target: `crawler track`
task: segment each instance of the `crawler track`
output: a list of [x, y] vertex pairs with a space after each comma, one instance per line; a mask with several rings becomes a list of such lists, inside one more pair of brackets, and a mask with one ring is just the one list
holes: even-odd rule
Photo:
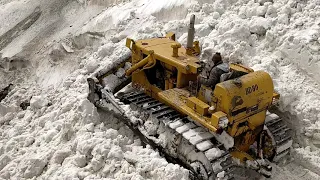
[[277, 115], [272, 113], [268, 113], [266, 119], [265, 124], [268, 129], [268, 133], [272, 135], [272, 140], [275, 147], [275, 152], [273, 160], [274, 162], [278, 162], [281, 158], [288, 154], [292, 145], [293, 142], [291, 134], [291, 129], [289, 129], [283, 120]]
[[212, 134], [202, 127], [196, 124], [188, 117], [183, 116], [168, 106], [148, 96], [142, 92], [135, 93], [128, 93], [121, 97], [121, 101], [125, 104], [129, 104], [133, 110], [138, 111], [143, 122], [138, 127], [143, 134], [154, 141], [157, 145], [162, 147], [166, 154], [169, 154], [172, 158], [177, 159], [186, 167], [195, 173], [198, 179], [215, 179], [220, 172], [224, 171], [224, 175], [225, 179], [232, 179], [235, 166], [231, 156], [221, 143], [217, 141]]

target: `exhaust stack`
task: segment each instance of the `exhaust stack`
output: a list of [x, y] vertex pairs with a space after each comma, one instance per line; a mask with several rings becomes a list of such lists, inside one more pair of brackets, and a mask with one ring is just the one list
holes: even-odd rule
[[195, 14], [191, 15], [190, 20], [190, 22], [188, 30], [187, 46], [187, 49], [191, 49], [193, 48], [193, 44], [195, 31], [194, 27], [195, 19], [195, 15], [193, 15]]

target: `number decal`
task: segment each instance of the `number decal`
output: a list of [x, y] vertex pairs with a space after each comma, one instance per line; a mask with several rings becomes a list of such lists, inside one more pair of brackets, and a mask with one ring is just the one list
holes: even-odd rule
[[258, 90], [258, 85], [256, 84], [254, 85], [251, 86], [253, 87], [249, 87], [245, 89], [246, 93], [246, 95], [250, 94], [255, 91]]

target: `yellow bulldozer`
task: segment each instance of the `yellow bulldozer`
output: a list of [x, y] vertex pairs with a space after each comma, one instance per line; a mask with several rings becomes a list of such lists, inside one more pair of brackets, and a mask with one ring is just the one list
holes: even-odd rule
[[107, 68], [94, 73], [88, 80], [90, 90], [88, 99], [98, 107], [110, 113], [120, 119], [136, 133], [143, 142], [152, 146], [171, 162], [177, 163], [190, 170], [190, 176], [194, 179], [237, 179], [236, 168], [249, 168], [267, 177], [271, 176], [272, 167], [269, 162], [277, 162], [290, 151], [292, 144], [292, 138], [290, 134], [290, 130], [279, 116], [268, 111], [279, 99], [279, 94], [275, 93], [272, 79], [269, 74], [263, 71], [257, 71], [239, 64], [230, 64], [229, 69], [235, 76], [220, 82], [213, 87], [208, 87], [198, 82], [198, 77], [203, 69], [203, 64], [198, 57], [200, 53], [199, 42], [194, 41], [194, 24], [195, 18], [193, 14], [190, 21], [186, 48], [175, 40], [175, 33], [169, 33], [164, 37], [139, 40], [135, 41], [128, 38], [125, 45], [131, 50], [131, 56], [122, 57]]

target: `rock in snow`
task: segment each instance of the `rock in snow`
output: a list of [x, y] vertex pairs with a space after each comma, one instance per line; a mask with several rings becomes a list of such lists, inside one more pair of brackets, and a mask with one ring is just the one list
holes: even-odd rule
[[[275, 88], [281, 95], [280, 110], [293, 117], [289, 123], [297, 136], [292, 155], [297, 161], [283, 167], [275, 165], [273, 179], [319, 179], [318, 173], [320, 168], [319, 152], [320, 105], [319, 71], [320, 7], [317, 0], [303, 1], [276, 1], [266, 0], [226, 1], [181, 0], [177, 1], [164, 0], [80, 1], [67, 2], [30, 0], [23, 1], [13, 0], [1, 2], [0, 32], [4, 33], [17, 24], [19, 20], [24, 19], [38, 4], [41, 10], [46, 10], [31, 28], [23, 30], [17, 38], [1, 50], [2, 56], [12, 56], [16, 53], [30, 62], [26, 68], [7, 71], [0, 66], [0, 81], [4, 84], [15, 84], [14, 88], [0, 104], [0, 179], [104, 179], [188, 179], [188, 171], [178, 165], [169, 163], [154, 150], [149, 147], [142, 147], [140, 141], [123, 123], [106, 113], [100, 112], [87, 100], [88, 88], [86, 78], [119, 59], [128, 57], [129, 51], [125, 46], [125, 37], [136, 39], [162, 36], [169, 31], [174, 31], [179, 41], [184, 44], [187, 38], [187, 23], [191, 14], [196, 14], [196, 40], [200, 41], [204, 53], [201, 58], [208, 61], [211, 52], [221, 52], [224, 61], [241, 62], [255, 69], [268, 71], [274, 80]], [[206, 155], [213, 157], [220, 155], [221, 151], [209, 150]], [[20, 104], [30, 100], [30, 107], [19, 108]], [[117, 72], [117, 76], [124, 76], [123, 69]], [[223, 171], [217, 176], [224, 177]], [[300, 165], [309, 169], [305, 170]]]

